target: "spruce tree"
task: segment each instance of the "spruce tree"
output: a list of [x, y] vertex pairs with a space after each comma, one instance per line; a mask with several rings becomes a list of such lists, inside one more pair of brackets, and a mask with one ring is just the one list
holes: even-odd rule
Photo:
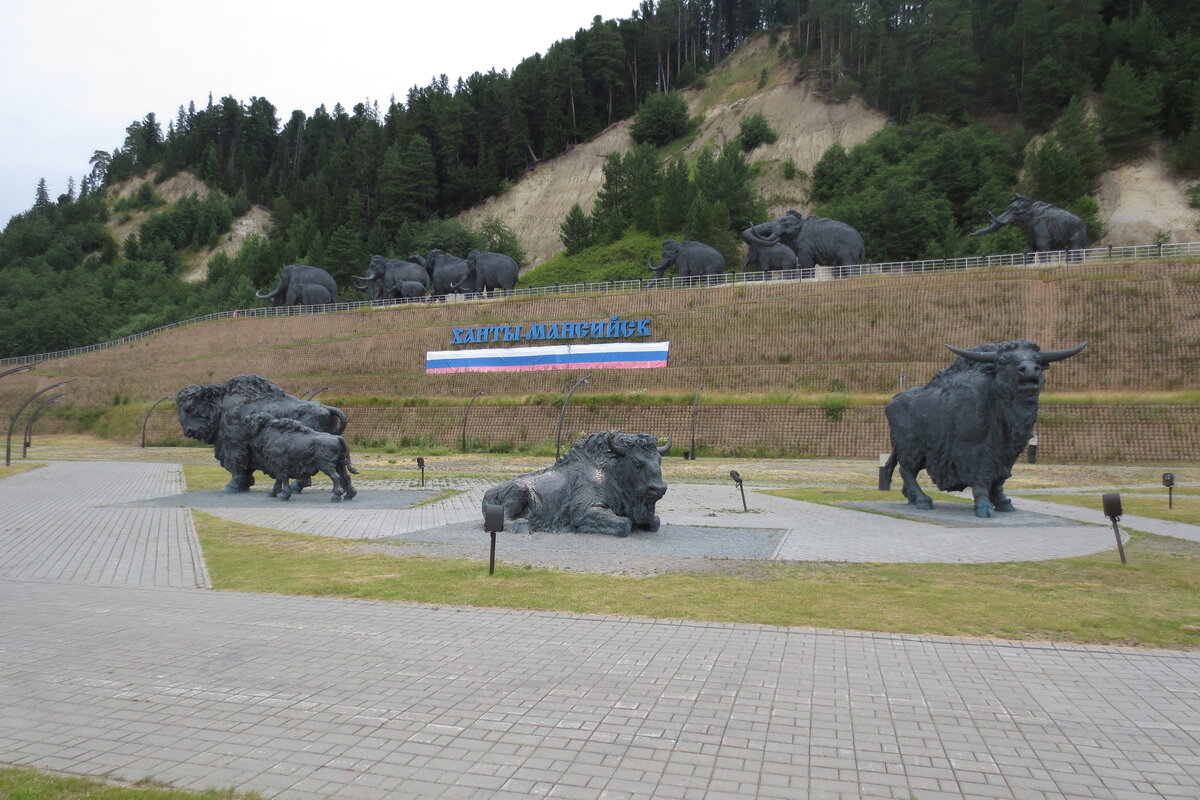
[[1100, 105], [1100, 124], [1101, 138], [1110, 155], [1116, 159], [1127, 159], [1140, 155], [1156, 138], [1155, 118], [1159, 105], [1156, 93], [1149, 92], [1129, 66], [1118, 60], [1112, 65], [1105, 83]]
[[574, 255], [592, 245], [592, 221], [583, 211], [579, 204], [575, 203], [569, 211], [560, 227], [560, 238], [569, 255]]

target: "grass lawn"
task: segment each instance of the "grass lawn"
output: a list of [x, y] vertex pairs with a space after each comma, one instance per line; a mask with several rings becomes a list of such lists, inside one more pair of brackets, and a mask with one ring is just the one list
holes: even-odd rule
[[1126, 548], [1130, 564], [1121, 565], [1115, 551], [1052, 561], [974, 565], [928, 564], [754, 563], [735, 575], [668, 575], [645, 578], [587, 574], [500, 564], [492, 577], [480, 561], [399, 557], [358, 552], [361, 542], [278, 532], [193, 512], [214, 588], [226, 590], [359, 598], [437, 604], [498, 607], [774, 625], [1190, 649], [1200, 647], [1200, 543], [1134, 532]]
[[24, 768], [0, 768], [0, 798], [7, 800], [259, 800], [262, 796], [257, 793], [243, 793], [230, 790], [211, 790], [196, 792], [161, 787], [148, 780], [132, 784], [108, 782], [87, 778], [79, 778]]

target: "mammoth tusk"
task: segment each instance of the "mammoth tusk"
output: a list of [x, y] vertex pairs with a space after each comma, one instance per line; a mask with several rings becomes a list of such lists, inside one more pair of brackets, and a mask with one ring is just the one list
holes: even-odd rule
[[672, 441], [670, 436], [668, 436], [665, 444], [657, 448], [660, 455], [666, 455], [672, 447]]
[[647, 257], [647, 264], [648, 268], [652, 271], [655, 271], [657, 268], [654, 266], [650, 257]]
[[1088, 346], [1088, 342], [1087, 341], [1074, 348], [1064, 350], [1044, 352], [1040, 354], [1039, 359], [1042, 363], [1047, 364], [1058, 361], [1064, 360], [1076, 355]]
[[265, 294], [260, 291], [256, 292], [255, 296], [260, 299], [268, 299], [272, 298], [278, 294], [278, 289]]
[[947, 344], [945, 346], [952, 352], [969, 360], [982, 363], [993, 363], [997, 361], [999, 353], [993, 352], [979, 352], [971, 350], [960, 349]]

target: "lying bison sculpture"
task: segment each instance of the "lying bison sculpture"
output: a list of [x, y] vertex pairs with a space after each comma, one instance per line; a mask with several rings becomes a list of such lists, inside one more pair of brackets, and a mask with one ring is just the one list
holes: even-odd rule
[[1036, 418], [1045, 371], [1052, 364], [1080, 353], [1088, 342], [1068, 350], [1044, 352], [1032, 341], [1020, 339], [997, 344], [988, 343], [966, 350], [945, 345], [959, 357], [924, 385], [897, 394], [885, 407], [893, 450], [884, 470], [889, 480], [898, 463], [903, 481], [903, 495], [919, 509], [933, 509], [932, 499], [919, 487], [915, 477], [924, 468], [941, 491], [973, 490], [975, 516], [989, 518], [996, 512], [1010, 512], [1015, 509], [1003, 489], [1017, 458], [1030, 438]]
[[331, 501], [350, 500], [358, 494], [350, 481], [350, 473], [358, 473], [351, 463], [347, 442], [341, 436], [315, 430], [293, 419], [274, 418], [263, 412], [255, 412], [244, 421], [252, 467], [275, 479], [275, 483], [269, 494], [274, 497], [282, 493], [282, 500], [289, 500], [293, 490], [288, 481], [306, 481], [319, 472], [328, 476], [333, 484]]
[[635, 529], [653, 532], [660, 528], [660, 519], [655, 513], [655, 505], [668, 489], [661, 475], [661, 458], [671, 447], [670, 439], [661, 447], [650, 434], [628, 434], [613, 430], [592, 434], [580, 440], [552, 466], [538, 472], [519, 476], [487, 491], [483, 499], [484, 512], [491, 505], [502, 505], [506, 519], [526, 521], [532, 530], [599, 533], [625, 537]]
[[[224, 491], [230, 493], [247, 491], [254, 483], [248, 440], [247, 419], [255, 413], [262, 412], [273, 418], [294, 419], [317, 431], [340, 434], [344, 431], [347, 420], [345, 414], [336, 408], [313, 401], [300, 400], [260, 375], [242, 375], [231, 378], [224, 384], [193, 385], [183, 388], [177, 394], [178, 417], [185, 436], [213, 445], [215, 458], [232, 476]], [[302, 481], [297, 490], [307, 484]]]

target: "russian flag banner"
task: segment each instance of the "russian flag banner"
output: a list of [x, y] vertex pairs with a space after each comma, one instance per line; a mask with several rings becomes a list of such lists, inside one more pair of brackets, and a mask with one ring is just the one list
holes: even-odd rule
[[439, 351], [428, 351], [426, 358], [426, 374], [470, 372], [566, 370], [570, 369], [634, 369], [667, 367], [669, 342], [651, 342], [647, 343], [617, 343], [560, 345]]

